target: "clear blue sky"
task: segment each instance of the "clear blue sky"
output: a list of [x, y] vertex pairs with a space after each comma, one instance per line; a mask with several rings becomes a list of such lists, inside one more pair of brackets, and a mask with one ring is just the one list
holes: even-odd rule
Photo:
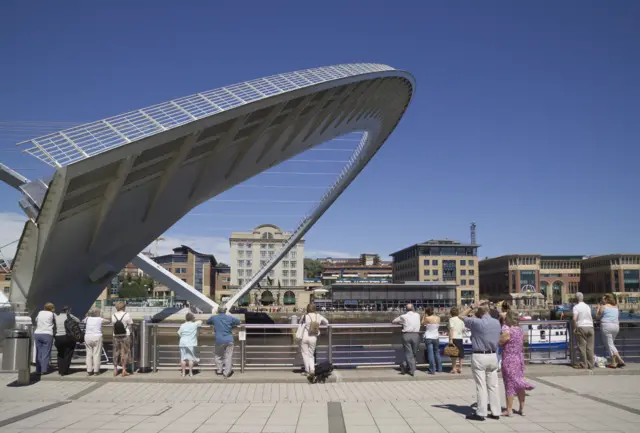
[[[517, 252], [556, 254], [590, 254], [640, 251], [640, 145], [640, 1], [499, 1], [395, 2], [370, 0], [357, 2], [167, 2], [3, 1], [0, 10], [0, 122], [0, 149], [8, 149], [17, 141], [35, 136], [51, 122], [87, 122], [185, 95], [275, 73], [339, 63], [376, 62], [411, 71], [418, 84], [416, 95], [402, 123], [367, 169], [307, 236], [307, 250], [315, 252], [378, 252], [383, 256], [409, 245], [432, 238], [468, 239], [468, 223], [476, 220], [482, 257]], [[219, 212], [219, 216], [190, 216], [171, 229], [170, 237], [189, 240], [224, 257], [224, 241], [232, 229], [244, 230], [266, 221], [291, 229], [310, 205], [302, 203], [277, 204], [211, 203], [194, 212]], [[244, 200], [258, 196], [273, 199], [314, 200], [322, 190], [273, 191], [271, 197], [246, 187], [229, 193], [227, 198]], [[14, 152], [0, 151], [0, 160], [21, 168], [41, 167], [37, 161]], [[279, 184], [328, 185], [330, 178], [291, 175], [278, 178]], [[0, 186], [0, 212], [18, 212], [16, 193]], [[340, 171], [334, 164], [300, 164], [295, 168], [310, 171]], [[312, 155], [326, 159], [347, 159], [348, 153], [326, 151]], [[40, 121], [22, 128], [15, 121]], [[24, 170], [33, 178], [43, 170]]]

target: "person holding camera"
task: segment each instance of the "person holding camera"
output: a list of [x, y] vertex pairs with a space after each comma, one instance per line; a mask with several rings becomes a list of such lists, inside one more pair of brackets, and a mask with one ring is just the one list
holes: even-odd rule
[[[484, 421], [486, 417], [498, 420], [501, 412], [500, 398], [498, 388], [498, 360], [496, 354], [500, 338], [501, 326], [499, 321], [490, 316], [487, 306], [476, 307], [472, 305], [459, 314], [464, 317], [464, 324], [471, 332], [472, 353], [471, 366], [476, 387], [477, 402], [476, 413], [465, 416], [468, 420]], [[491, 414], [487, 414], [487, 399], [491, 410]], [[475, 308], [475, 316], [471, 315]]]

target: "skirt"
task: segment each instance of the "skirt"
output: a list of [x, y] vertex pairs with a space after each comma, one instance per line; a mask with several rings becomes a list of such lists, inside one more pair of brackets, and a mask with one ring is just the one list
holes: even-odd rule
[[196, 362], [200, 360], [195, 356], [195, 354], [194, 347], [190, 347], [182, 346], [180, 348], [180, 359], [184, 361], [194, 361]]
[[463, 339], [453, 339], [453, 341], [454, 345], [458, 348], [459, 352], [459, 354], [458, 358], [463, 359], [464, 359], [464, 352]]

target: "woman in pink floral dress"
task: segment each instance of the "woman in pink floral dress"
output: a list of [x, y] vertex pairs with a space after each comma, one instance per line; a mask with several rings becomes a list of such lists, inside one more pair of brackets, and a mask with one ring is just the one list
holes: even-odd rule
[[500, 340], [500, 344], [502, 348], [502, 373], [507, 404], [507, 408], [502, 416], [512, 416], [514, 398], [517, 394], [519, 402], [519, 414], [524, 416], [525, 391], [534, 389], [534, 385], [527, 382], [524, 376], [524, 363], [523, 344], [524, 334], [522, 330], [519, 326], [519, 319], [517, 315], [513, 310], [506, 313], [504, 324]]

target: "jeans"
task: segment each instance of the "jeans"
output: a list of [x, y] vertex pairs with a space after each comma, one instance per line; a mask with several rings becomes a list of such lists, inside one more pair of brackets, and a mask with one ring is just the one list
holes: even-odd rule
[[420, 342], [420, 334], [418, 333], [407, 332], [402, 334], [402, 338], [405, 361], [401, 365], [401, 369], [411, 374], [414, 374], [416, 370], [416, 362], [417, 354]]
[[48, 373], [53, 342], [53, 336], [48, 334], [34, 334], [34, 337], [36, 349], [36, 374], [44, 373]]
[[438, 372], [442, 372], [442, 363], [439, 350], [439, 339], [425, 339], [426, 348], [425, 349], [425, 356], [429, 363], [429, 372], [432, 373]]
[[234, 343], [231, 343], [215, 344], [215, 356], [214, 358], [216, 366], [217, 372], [227, 377], [231, 374], [232, 370], [232, 361], [233, 357]]

